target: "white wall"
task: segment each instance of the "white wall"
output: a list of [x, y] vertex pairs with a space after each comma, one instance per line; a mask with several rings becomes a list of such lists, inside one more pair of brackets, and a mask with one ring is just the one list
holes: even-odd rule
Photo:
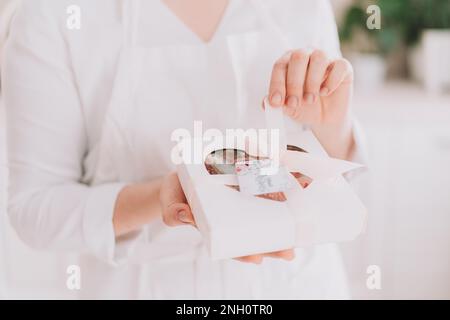
[[[403, 298], [412, 299], [423, 298], [450, 299], [450, 199], [449, 195], [450, 183], [450, 95], [434, 96], [428, 94], [417, 84], [387, 83], [382, 87], [359, 88], [355, 90], [355, 111], [365, 129], [370, 153], [370, 175], [360, 180], [360, 192], [370, 211], [369, 223], [367, 233], [356, 241], [342, 246], [354, 294], [358, 298]], [[379, 265], [382, 271], [382, 291], [369, 291], [365, 283], [367, 266], [372, 264]], [[331, 0], [335, 9], [339, 20], [352, 0]], [[368, 70], [360, 70], [366, 79]]]
[[[356, 113], [365, 128], [370, 154], [370, 174], [363, 185], [363, 198], [369, 209], [369, 221], [367, 233], [356, 241], [343, 246], [355, 295], [360, 298], [450, 299], [450, 179], [450, 95], [442, 96], [429, 96], [418, 85], [397, 83], [389, 83], [381, 88], [362, 92], [357, 90], [354, 104]], [[382, 271], [382, 291], [369, 291], [365, 285], [366, 269], [370, 264], [379, 265]]]

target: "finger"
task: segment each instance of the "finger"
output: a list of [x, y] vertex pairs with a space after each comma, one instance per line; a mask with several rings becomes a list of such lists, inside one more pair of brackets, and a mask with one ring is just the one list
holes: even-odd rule
[[163, 212], [163, 220], [165, 224], [172, 227], [186, 225], [190, 225], [195, 226], [195, 221], [192, 213], [189, 206], [190, 205], [179, 203], [168, 206]]
[[195, 225], [195, 221], [192, 213], [188, 204], [185, 196], [180, 184], [177, 174], [174, 173], [167, 176], [164, 180], [161, 187], [160, 198], [163, 214], [163, 221], [169, 226], [175, 226], [184, 225], [188, 224]]
[[267, 254], [266, 256], [271, 258], [275, 258], [291, 261], [295, 258], [295, 251], [292, 249], [288, 249], [290, 250], [284, 250]]
[[240, 261], [240, 262], [256, 264], [261, 264], [263, 260], [263, 255], [250, 255], [252, 256], [248, 256], [237, 258], [236, 260]]
[[324, 82], [321, 87], [320, 96], [327, 96], [331, 94], [346, 80], [351, 80], [353, 76], [353, 70], [351, 65], [346, 59], [340, 59], [333, 62], [329, 67], [329, 74]]
[[303, 101], [307, 104], [312, 104], [316, 102], [320, 94], [321, 86], [324, 80], [327, 70], [329, 63], [326, 54], [320, 50], [316, 50], [311, 54], [305, 83]]
[[286, 82], [287, 95], [286, 104], [290, 112], [294, 112], [300, 106], [303, 96], [303, 91], [305, 80], [307, 70], [309, 61], [309, 54], [305, 51], [301, 50], [297, 50], [292, 53], [289, 63], [288, 68]]
[[275, 107], [279, 107], [283, 105], [286, 98], [286, 77], [288, 68], [288, 64], [290, 59], [291, 54], [292, 53], [288, 52], [276, 62], [273, 68], [272, 73], [270, 84], [269, 94], [269, 98], [271, 105]]

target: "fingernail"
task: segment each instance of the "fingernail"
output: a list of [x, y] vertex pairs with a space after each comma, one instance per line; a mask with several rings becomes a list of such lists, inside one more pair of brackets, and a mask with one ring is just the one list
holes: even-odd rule
[[178, 212], [178, 220], [182, 222], [182, 223], [189, 224], [193, 223], [189, 214], [184, 210], [182, 210]]
[[279, 106], [282, 104], [282, 98], [281, 94], [277, 92], [278, 93], [273, 94], [271, 100], [272, 105]]
[[325, 87], [321, 89], [320, 94], [322, 96], [327, 96], [329, 93], [329, 89]]
[[295, 253], [293, 252], [291, 253], [283, 259], [287, 260], [285, 261], [291, 261], [295, 259]]
[[285, 107], [283, 111], [285, 112], [283, 113], [290, 117], [293, 117], [296, 111], [296, 108], [286, 107]]
[[307, 93], [305, 96], [305, 100], [307, 104], [313, 104], [315, 100], [315, 95], [311, 93]]
[[288, 98], [287, 105], [287, 106], [291, 108], [295, 108], [298, 107], [298, 101], [299, 101], [297, 97], [295, 96], [291, 96]]

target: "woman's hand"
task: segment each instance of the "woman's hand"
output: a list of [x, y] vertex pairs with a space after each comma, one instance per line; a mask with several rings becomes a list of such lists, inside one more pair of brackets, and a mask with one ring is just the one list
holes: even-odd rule
[[353, 143], [350, 106], [353, 93], [353, 70], [351, 64], [346, 59], [329, 60], [324, 51], [316, 50], [311, 53], [304, 50], [295, 50], [287, 53], [274, 64], [270, 85], [269, 96], [271, 105], [275, 107], [283, 107], [286, 114], [300, 123], [310, 125], [312, 129], [325, 148], [332, 156], [340, 158], [348, 158]]
[[[176, 173], [171, 173], [162, 182], [160, 194], [160, 199], [163, 215], [163, 221], [169, 226], [176, 227], [174, 226], [191, 225], [196, 227], [195, 220], [191, 210], [188, 204]], [[294, 250], [284, 250], [284, 251], [255, 255], [235, 259], [243, 262], [259, 264], [262, 263], [264, 257], [278, 258], [286, 260], [292, 260], [294, 257]]]
[[192, 212], [187, 202], [187, 200], [176, 173], [171, 173], [163, 179], [160, 192], [160, 200], [163, 220], [165, 224], [172, 227], [186, 225], [196, 226]]

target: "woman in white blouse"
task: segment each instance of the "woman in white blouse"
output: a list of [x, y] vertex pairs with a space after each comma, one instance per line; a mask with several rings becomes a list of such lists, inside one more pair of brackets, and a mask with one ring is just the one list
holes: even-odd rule
[[[117, 0], [26, 0], [15, 18], [7, 47], [3, 77], [7, 110], [10, 176], [9, 216], [18, 233], [25, 242], [39, 249], [77, 252], [83, 255], [81, 294], [86, 298], [346, 298], [348, 294], [342, 265], [335, 245], [262, 254], [228, 261], [214, 262], [209, 259], [180, 186], [170, 158], [170, 133], [177, 128], [191, 128], [195, 120], [202, 120], [205, 127], [221, 129], [248, 126], [258, 126], [263, 118], [261, 100], [268, 95], [273, 106], [281, 108], [303, 128], [310, 127], [329, 154], [338, 158], [352, 158], [356, 148], [352, 127], [351, 102], [353, 76], [351, 66], [340, 55], [336, 27], [328, 1], [270, 0], [188, 0], [123, 1]], [[80, 29], [68, 27], [67, 7], [75, 4], [80, 10]]]

